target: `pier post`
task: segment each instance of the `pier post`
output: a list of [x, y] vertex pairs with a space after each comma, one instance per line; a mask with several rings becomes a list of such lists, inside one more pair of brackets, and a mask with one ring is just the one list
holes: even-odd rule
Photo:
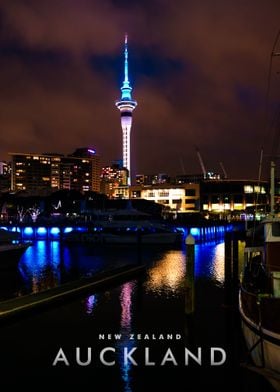
[[232, 233], [230, 232], [225, 232], [225, 241], [224, 262], [224, 271], [225, 291], [225, 305], [230, 305], [231, 303], [232, 283]]
[[194, 274], [195, 252], [195, 240], [194, 238], [190, 233], [186, 238], [185, 242], [186, 246], [186, 268], [185, 291], [185, 314], [187, 315], [192, 315], [195, 309], [195, 304], [194, 281]]
[[238, 232], [234, 231], [232, 232], [225, 232], [225, 251], [224, 262], [225, 284], [225, 301], [226, 305], [236, 305], [231, 302], [233, 301], [236, 302], [236, 294], [238, 290], [239, 275], [238, 262]]
[[227, 344], [229, 348], [228, 362], [233, 366], [237, 366], [239, 363], [240, 354], [239, 349], [239, 328], [240, 318], [238, 310], [238, 284], [239, 280], [238, 271], [238, 243], [239, 233], [235, 230], [231, 232], [225, 232], [225, 287], [226, 325], [225, 323], [226, 328]]
[[232, 234], [233, 234], [232, 254], [232, 277], [233, 281], [234, 289], [237, 289], [238, 288], [239, 280], [239, 266], [238, 247], [238, 243], [239, 245], [238, 238], [238, 233], [235, 229]]

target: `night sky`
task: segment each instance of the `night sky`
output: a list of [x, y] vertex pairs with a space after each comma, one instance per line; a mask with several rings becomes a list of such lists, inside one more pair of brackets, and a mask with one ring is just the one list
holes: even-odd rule
[[[269, 125], [279, 109], [280, 85], [280, 57], [273, 57], [268, 102], [266, 96], [270, 56], [275, 38], [280, 28], [280, 0], [137, 0], [0, 0], [0, 159], [8, 159], [8, 152], [56, 152], [71, 153], [76, 147], [93, 146], [106, 164], [121, 157], [121, 137], [120, 116], [114, 103], [120, 96], [120, 87], [123, 76], [123, 35], [128, 32], [129, 56], [129, 72], [133, 90], [133, 97], [137, 102], [132, 130], [132, 156], [133, 171], [139, 173], [201, 173], [194, 146], [199, 148], [207, 170], [220, 171], [219, 160], [223, 163], [230, 178], [257, 177], [260, 149], [263, 144], [268, 155], [271, 151], [277, 126]], [[280, 53], [280, 42], [275, 46]], [[264, 109], [269, 102], [269, 112]]]

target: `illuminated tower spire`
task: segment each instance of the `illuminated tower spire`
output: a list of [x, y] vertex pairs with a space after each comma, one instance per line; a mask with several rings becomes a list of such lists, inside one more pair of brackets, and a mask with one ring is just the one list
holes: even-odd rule
[[121, 111], [121, 123], [123, 138], [123, 165], [128, 171], [128, 185], [131, 185], [131, 174], [130, 151], [130, 136], [132, 121], [132, 113], [136, 106], [138, 102], [132, 100], [132, 94], [131, 96], [132, 88], [130, 85], [128, 73], [128, 47], [127, 40], [128, 38], [126, 33], [125, 37], [124, 60], [124, 78], [123, 83], [121, 89], [121, 98], [116, 103], [117, 108]]

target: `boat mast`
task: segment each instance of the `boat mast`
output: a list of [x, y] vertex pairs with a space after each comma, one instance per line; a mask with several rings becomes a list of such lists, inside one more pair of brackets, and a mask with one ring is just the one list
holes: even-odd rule
[[274, 161], [271, 161], [271, 165], [270, 182], [270, 192], [271, 200], [270, 211], [271, 215], [274, 215], [275, 211], [275, 166], [276, 166]]

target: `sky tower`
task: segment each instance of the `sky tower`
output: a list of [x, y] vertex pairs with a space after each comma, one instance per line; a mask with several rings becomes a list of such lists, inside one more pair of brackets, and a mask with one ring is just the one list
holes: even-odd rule
[[130, 85], [128, 74], [128, 54], [127, 33], [125, 36], [124, 61], [124, 78], [123, 83], [121, 89], [121, 98], [116, 103], [117, 108], [121, 111], [121, 123], [123, 138], [122, 136], [123, 146], [123, 165], [128, 171], [128, 185], [131, 185], [131, 173], [130, 150], [130, 136], [132, 121], [132, 113], [138, 103], [132, 99], [132, 94], [131, 96], [132, 88]]

